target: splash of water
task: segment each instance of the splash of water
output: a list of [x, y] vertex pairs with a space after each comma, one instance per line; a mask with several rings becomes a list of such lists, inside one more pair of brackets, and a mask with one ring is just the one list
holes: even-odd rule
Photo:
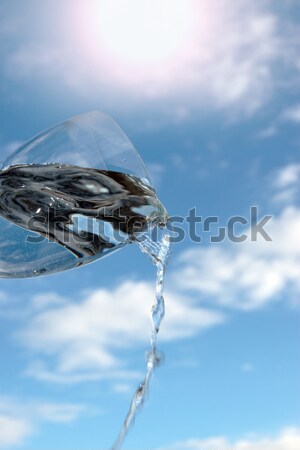
[[156, 267], [157, 274], [156, 279], [155, 299], [151, 311], [151, 329], [150, 350], [148, 353], [145, 377], [139, 384], [131, 400], [130, 407], [118, 436], [110, 450], [120, 450], [122, 444], [124, 440], [135, 420], [137, 413], [142, 407], [147, 397], [151, 380], [155, 369], [162, 363], [162, 356], [157, 350], [157, 338], [161, 323], [165, 313], [165, 304], [163, 295], [164, 279], [166, 268], [170, 255], [170, 235], [167, 230], [168, 227], [161, 228], [162, 237], [159, 241], [151, 239], [151, 232], [143, 235], [137, 241], [141, 250], [148, 255]]

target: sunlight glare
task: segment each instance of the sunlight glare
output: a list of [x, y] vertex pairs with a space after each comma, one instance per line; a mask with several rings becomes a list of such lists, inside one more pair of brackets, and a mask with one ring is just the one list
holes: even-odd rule
[[110, 60], [121, 63], [151, 65], [165, 62], [175, 57], [184, 50], [191, 31], [193, 18], [190, 0], [153, 0], [149, 1], [133, 0], [126, 1], [120, 0], [103, 0], [101, 1], [88, 2], [82, 8], [88, 16], [84, 32], [90, 39], [90, 45], [93, 40], [94, 45], [108, 56]]
[[194, 61], [208, 62], [215, 46], [220, 15], [220, 6], [212, 0], [77, 0], [72, 11], [74, 28], [73, 33], [74, 39], [71, 45], [79, 50], [78, 70], [86, 70], [87, 78], [101, 80], [120, 89], [125, 87], [135, 93], [151, 97], [172, 91], [184, 89], [187, 82], [194, 83]]

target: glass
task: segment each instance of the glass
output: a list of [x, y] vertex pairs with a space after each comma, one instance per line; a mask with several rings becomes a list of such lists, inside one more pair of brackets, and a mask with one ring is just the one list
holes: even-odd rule
[[[34, 191], [28, 190], [28, 181], [34, 170], [38, 169], [33, 184], [46, 202], [52, 201], [61, 208], [61, 197], [67, 204], [72, 185], [75, 190], [84, 178], [86, 188], [98, 183], [102, 193], [98, 190], [97, 198], [110, 199], [107, 189], [93, 179], [88, 184], [89, 175], [82, 175], [79, 168], [95, 169], [93, 177], [100, 172], [110, 187], [107, 177], [111, 173], [125, 175], [121, 191], [127, 182], [138, 187], [146, 200], [141, 206], [140, 201], [131, 208], [131, 212], [136, 211], [139, 217], [148, 220], [156, 219], [162, 222], [166, 222], [167, 213], [156, 196], [141, 158], [131, 142], [114, 120], [106, 114], [96, 111], [74, 117], [36, 136], [22, 146], [4, 161], [0, 177], [0, 277], [12, 278], [29, 277], [52, 273], [73, 268], [93, 261], [109, 254], [132, 241], [133, 233], [129, 233], [127, 229], [112, 227], [111, 216], [109, 222], [90, 216], [86, 217], [81, 207], [81, 214], [72, 213], [72, 218], [65, 227], [73, 240], [75, 223], [77, 228], [76, 237], [90, 232], [90, 228], [98, 226], [98, 236], [101, 241], [103, 235], [109, 236], [110, 244], [99, 252], [83, 253], [72, 251], [62, 240], [52, 239], [50, 234], [41, 233], [29, 226], [30, 220], [36, 218], [40, 210], [39, 203], [35, 202]], [[60, 192], [57, 194], [51, 176], [56, 179], [58, 171], [67, 167], [72, 168], [67, 181], [60, 181]], [[60, 195], [60, 203], [57, 203], [55, 195]], [[61, 187], [65, 186], [66, 193]], [[24, 217], [28, 219], [26, 224]]]

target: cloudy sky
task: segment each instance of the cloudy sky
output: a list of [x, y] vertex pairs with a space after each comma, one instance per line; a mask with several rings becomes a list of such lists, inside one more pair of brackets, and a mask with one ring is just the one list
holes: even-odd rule
[[[150, 395], [123, 447], [129, 450], [295, 450], [300, 448], [299, 340], [300, 250], [300, 63], [299, 2], [295, 0], [160, 0], [44, 0], [2, 0], [0, 6], [0, 160], [4, 160], [12, 151], [38, 132], [77, 114], [98, 109], [111, 114], [132, 140], [145, 162], [158, 194], [171, 216], [185, 218], [181, 228], [186, 238], [174, 245], [165, 287], [166, 315], [159, 336], [159, 348], [164, 354], [164, 364], [155, 372]], [[109, 449], [116, 437], [129, 406], [131, 396], [143, 376], [150, 335], [149, 314], [154, 295], [155, 269], [134, 244], [107, 258], [84, 267], [48, 277], [23, 280], [0, 279], [0, 450], [60, 450]], [[202, 242], [191, 239], [186, 219], [192, 210], [202, 218], [195, 230]], [[253, 207], [259, 220], [272, 215], [263, 228], [271, 240], [253, 232]], [[234, 236], [244, 236], [243, 243], [230, 240], [230, 218], [237, 216], [244, 221], [234, 226]], [[203, 223], [210, 216], [218, 221], [206, 232]], [[225, 238], [217, 243], [218, 225], [224, 230]]]

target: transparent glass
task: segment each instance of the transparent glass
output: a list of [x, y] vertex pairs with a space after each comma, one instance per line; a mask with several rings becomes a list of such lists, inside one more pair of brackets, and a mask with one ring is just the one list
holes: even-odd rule
[[[131, 210], [147, 220], [158, 216], [160, 221], [165, 221], [166, 212], [156, 196], [141, 158], [131, 142], [126, 135], [110, 116], [96, 111], [74, 117], [36, 136], [22, 146], [4, 161], [0, 177], [0, 277], [14, 278], [35, 276], [52, 273], [73, 268], [93, 261], [109, 254], [132, 241], [127, 228], [116, 228], [115, 223], [120, 218], [110, 211], [110, 218], [108, 222], [95, 215], [95, 210], [105, 201], [107, 206], [113, 196], [107, 192], [117, 192], [121, 199], [115, 204], [126, 206], [129, 198], [134, 199]], [[52, 207], [64, 211], [71, 197], [72, 203], [72, 213], [63, 225], [69, 237], [74, 238], [72, 227], [77, 226], [76, 235], [80, 237], [85, 233], [90, 233], [90, 227], [98, 226], [97, 239], [101, 241], [103, 233], [110, 238], [110, 244], [99, 251], [87, 249], [80, 242], [80, 251], [70, 251], [70, 247], [62, 239], [51, 233], [40, 232], [28, 225], [31, 219], [35, 219], [41, 210], [41, 198], [48, 208]], [[144, 203], [136, 196], [125, 197], [124, 191], [128, 183], [143, 193]], [[87, 202], [81, 202], [79, 211], [76, 195], [74, 201], [72, 189], [76, 194], [79, 186]], [[72, 169], [67, 178], [61, 181], [61, 172], [66, 166]], [[38, 168], [39, 172], [32, 182], [31, 174]], [[122, 173], [111, 181], [108, 174], [116, 174]], [[82, 205], [86, 204], [90, 212], [86, 215]], [[79, 168], [87, 168], [87, 175], [80, 172]], [[95, 169], [90, 180], [88, 170]], [[58, 187], [51, 178], [53, 173], [53, 180], [60, 179]], [[118, 179], [124, 180], [120, 186]], [[122, 174], [126, 174], [126, 178], [122, 179]], [[100, 181], [94, 177], [101, 176]], [[87, 190], [92, 190], [87, 196]], [[36, 201], [36, 191], [39, 196]]]

